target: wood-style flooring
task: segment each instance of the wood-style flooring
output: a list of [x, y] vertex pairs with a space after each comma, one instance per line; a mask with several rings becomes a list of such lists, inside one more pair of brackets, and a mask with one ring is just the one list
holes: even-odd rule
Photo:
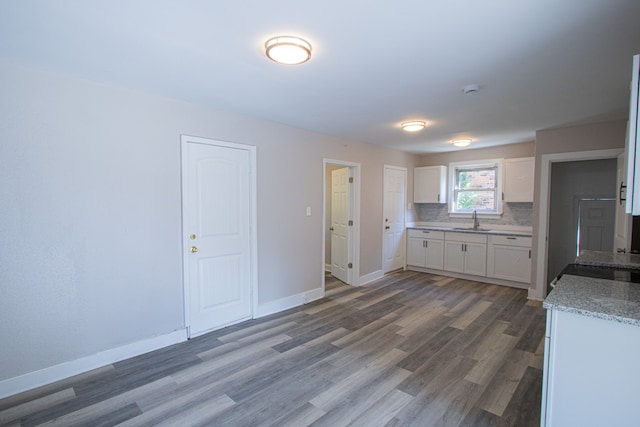
[[19, 426], [51, 425], [56, 426], [334, 426], [539, 426], [545, 317], [539, 302], [527, 301], [525, 290], [400, 270], [366, 287], [354, 288], [327, 277], [326, 298], [296, 309], [229, 327], [173, 346], [136, 357], [0, 401], [0, 425]]

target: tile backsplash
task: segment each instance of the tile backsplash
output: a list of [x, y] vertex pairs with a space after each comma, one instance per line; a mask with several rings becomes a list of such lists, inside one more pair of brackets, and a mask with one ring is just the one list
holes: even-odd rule
[[[524, 226], [532, 226], [532, 220], [533, 203], [503, 203], [503, 213], [500, 219], [480, 219], [483, 224], [503, 225]], [[458, 223], [465, 224], [469, 223], [469, 219], [465, 218], [450, 218], [448, 212], [448, 204], [415, 203], [416, 215], [416, 220], [420, 222], [435, 222]]]

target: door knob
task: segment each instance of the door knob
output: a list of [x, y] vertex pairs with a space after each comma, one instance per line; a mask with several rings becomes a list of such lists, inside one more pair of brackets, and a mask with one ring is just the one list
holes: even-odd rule
[[196, 246], [192, 246], [190, 249], [190, 252], [193, 253], [194, 253], [198, 252], [198, 248]]

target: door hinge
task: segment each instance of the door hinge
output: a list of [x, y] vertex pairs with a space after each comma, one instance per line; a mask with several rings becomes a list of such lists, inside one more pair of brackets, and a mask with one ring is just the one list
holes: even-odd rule
[[352, 263], [348, 263], [347, 267], [350, 269], [354, 268], [353, 267], [353, 264]]
[[353, 177], [349, 177], [349, 183], [353, 183], [354, 182], [354, 178]]
[[353, 220], [349, 220], [348, 222], [348, 226], [353, 226]]

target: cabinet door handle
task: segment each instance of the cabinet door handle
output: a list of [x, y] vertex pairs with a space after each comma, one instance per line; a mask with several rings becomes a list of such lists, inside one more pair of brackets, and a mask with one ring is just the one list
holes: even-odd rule
[[531, 249], [529, 249], [529, 259], [531, 259]]
[[428, 248], [428, 241], [425, 240], [425, 247]]
[[514, 237], [506, 237], [507, 239], [511, 240], [515, 240], [518, 238]]
[[437, 196], [437, 200], [439, 203], [440, 199], [440, 194], [438, 194]]

